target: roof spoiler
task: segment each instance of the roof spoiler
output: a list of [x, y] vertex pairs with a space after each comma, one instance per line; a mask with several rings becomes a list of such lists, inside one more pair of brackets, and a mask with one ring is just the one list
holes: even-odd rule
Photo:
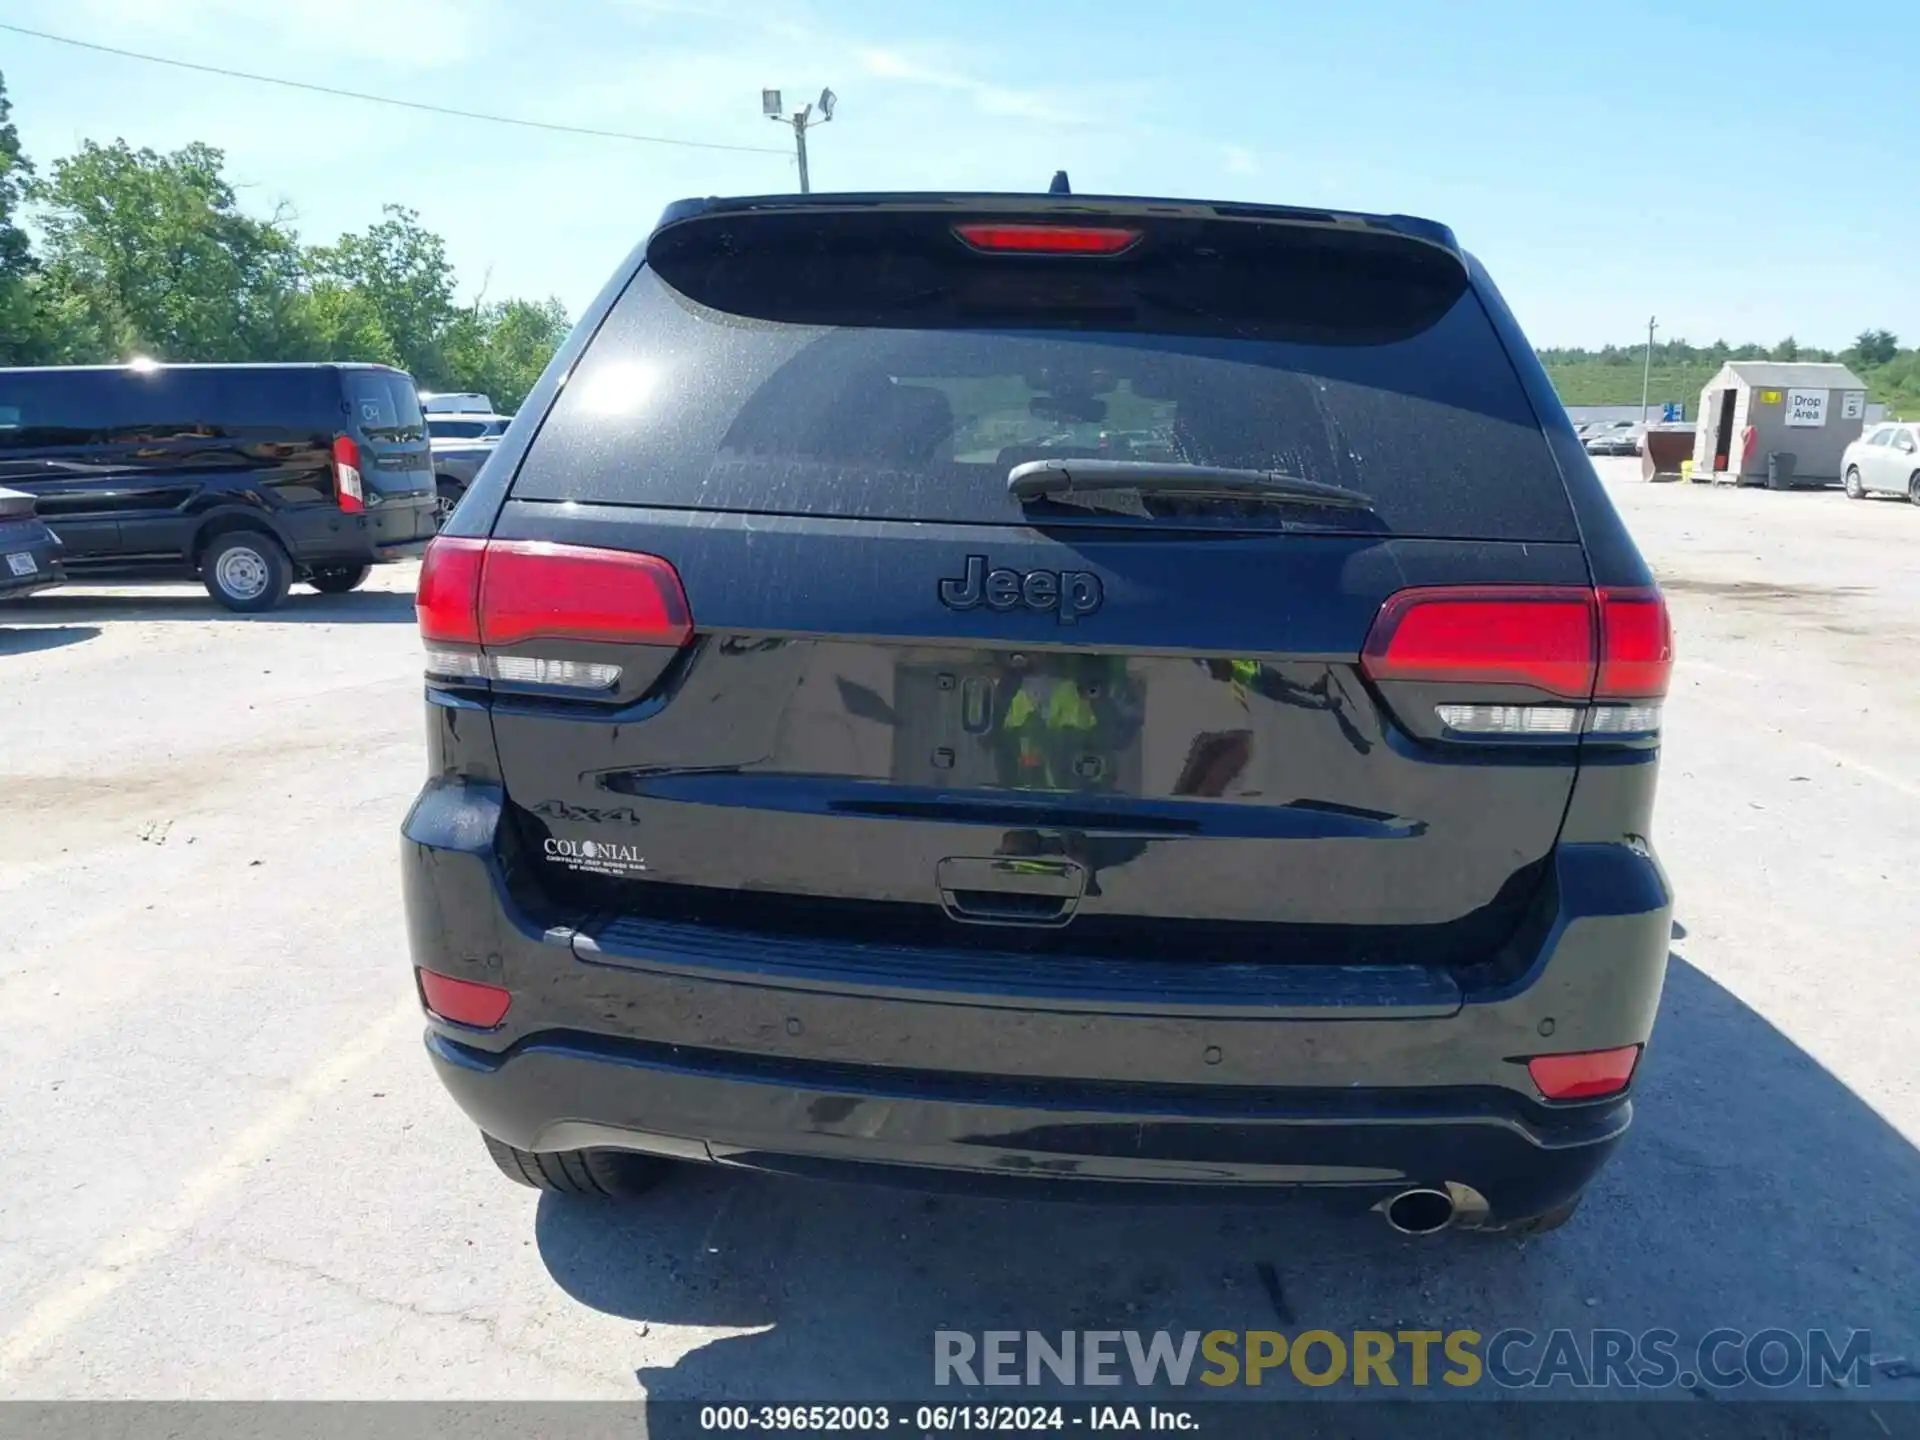
[[654, 233], [697, 218], [809, 210], [854, 211], [886, 209], [945, 211], [975, 216], [985, 213], [1020, 213], [1056, 219], [1068, 214], [1080, 217], [1133, 216], [1234, 220], [1390, 233], [1440, 248], [1467, 265], [1467, 259], [1453, 231], [1442, 223], [1414, 216], [1343, 211], [1315, 208], [1138, 197], [1004, 192], [879, 192], [867, 193], [694, 198], [674, 202], [663, 211]]

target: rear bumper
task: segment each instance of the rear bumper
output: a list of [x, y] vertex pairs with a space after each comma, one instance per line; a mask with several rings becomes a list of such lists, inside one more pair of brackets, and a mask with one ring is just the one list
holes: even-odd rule
[[[65, 583], [64, 548], [54, 532], [43, 522], [36, 520], [0, 522], [0, 598], [15, 598]], [[25, 573], [16, 573], [16, 565], [26, 566]], [[15, 556], [26, 557], [17, 562]]]
[[280, 523], [291, 557], [300, 566], [346, 566], [387, 563], [421, 555], [437, 530], [436, 495], [428, 492], [388, 499], [360, 514], [344, 514], [330, 507], [281, 512]]
[[1629, 1101], [1530, 1118], [1500, 1096], [1470, 1090], [1133, 1094], [1028, 1086], [1022, 1096], [978, 1078], [742, 1064], [737, 1058], [571, 1036], [530, 1040], [503, 1056], [476, 1049], [430, 1027], [425, 1046], [442, 1083], [481, 1130], [526, 1149], [561, 1150], [608, 1146], [792, 1174], [949, 1188], [1056, 1192], [1072, 1199], [1098, 1193], [1214, 1196], [1325, 1186], [1357, 1209], [1417, 1184], [1463, 1183], [1488, 1199], [1494, 1222], [1541, 1213], [1578, 1193], [1603, 1164], [1629, 1125]]
[[727, 936], [698, 951], [676, 927], [545, 928], [514, 906], [493, 853], [498, 791], [448, 783], [426, 790], [405, 824], [405, 884], [414, 962], [452, 976], [508, 986], [515, 998], [503, 1026], [481, 1033], [429, 1018], [428, 1053], [447, 1090], [482, 1130], [522, 1149], [559, 1150], [605, 1145], [780, 1171], [944, 1184], [1252, 1194], [1275, 1188], [1326, 1187], [1361, 1205], [1414, 1185], [1467, 1184], [1487, 1199], [1491, 1224], [1541, 1213], [1577, 1193], [1604, 1163], [1632, 1118], [1628, 1096], [1568, 1106], [1542, 1103], [1525, 1074], [1525, 1056], [1646, 1042], [1665, 973], [1670, 903], [1664, 878], [1647, 852], [1614, 845], [1561, 845], [1536, 955], [1511, 981], [1476, 991], [1415, 967], [1281, 967], [1191, 989], [1083, 984], [1044, 972], [997, 984], [980, 970], [935, 977]]

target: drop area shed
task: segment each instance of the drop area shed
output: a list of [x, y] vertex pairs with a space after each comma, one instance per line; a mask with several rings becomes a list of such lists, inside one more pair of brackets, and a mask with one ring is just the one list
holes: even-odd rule
[[1866, 384], [1843, 364], [1807, 362], [1734, 361], [1726, 364], [1703, 389], [1698, 409], [1693, 456], [1693, 478], [1733, 484], [1817, 485], [1838, 481], [1843, 450], [1861, 434], [1865, 416]]

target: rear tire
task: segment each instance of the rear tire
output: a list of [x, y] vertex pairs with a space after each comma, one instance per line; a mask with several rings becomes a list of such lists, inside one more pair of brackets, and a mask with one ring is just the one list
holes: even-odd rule
[[1846, 495], [1850, 498], [1856, 500], [1865, 498], [1865, 491], [1857, 467], [1849, 467], [1845, 474], [1843, 484]]
[[673, 1162], [660, 1157], [613, 1149], [594, 1149], [560, 1152], [527, 1152], [483, 1133], [482, 1138], [491, 1157], [510, 1180], [549, 1193], [580, 1197], [609, 1198], [633, 1198], [655, 1188], [672, 1172]]
[[1907, 495], [1909, 502], [1920, 507], [1920, 472], [1916, 472], [1910, 477]]
[[292, 580], [292, 565], [284, 550], [272, 536], [254, 530], [234, 530], [215, 536], [202, 556], [201, 577], [210, 595], [225, 608], [236, 613], [262, 613], [276, 608], [286, 596]]
[[436, 529], [444, 528], [464, 493], [464, 487], [452, 481], [443, 479], [436, 484]]
[[371, 574], [372, 567], [368, 565], [315, 567], [308, 576], [308, 582], [316, 590], [324, 594], [342, 594], [352, 591], [364, 583]]

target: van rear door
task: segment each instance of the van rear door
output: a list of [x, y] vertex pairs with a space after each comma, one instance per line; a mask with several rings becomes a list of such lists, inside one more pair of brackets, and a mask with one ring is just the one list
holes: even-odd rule
[[341, 368], [342, 407], [347, 417], [346, 434], [355, 442], [361, 457], [360, 468], [371, 506], [389, 499], [432, 497], [433, 479], [430, 439], [414, 382], [407, 373], [381, 367]]

